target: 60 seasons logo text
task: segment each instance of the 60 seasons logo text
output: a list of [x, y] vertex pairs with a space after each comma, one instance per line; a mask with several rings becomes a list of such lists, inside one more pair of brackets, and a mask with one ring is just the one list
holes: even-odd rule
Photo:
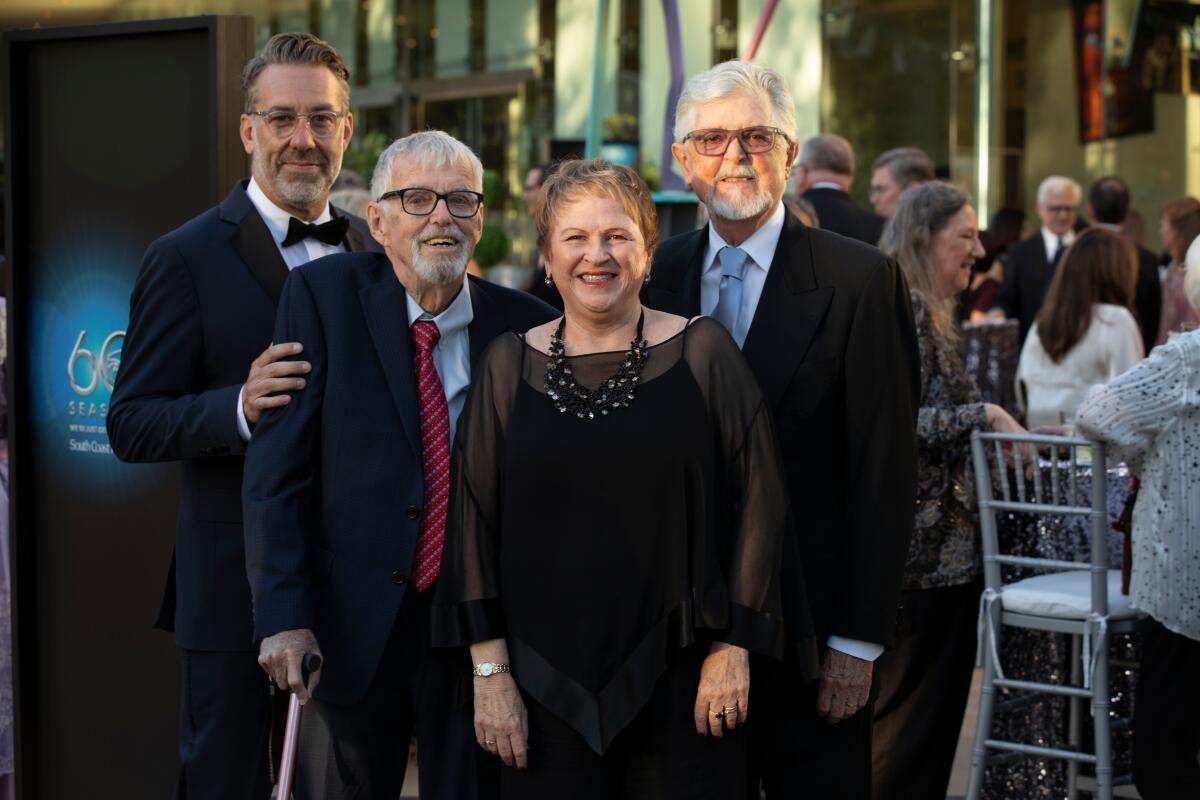
[[108, 402], [95, 402], [89, 398], [100, 388], [111, 394], [119, 366], [125, 331], [114, 331], [105, 338], [97, 352], [84, 348], [87, 331], [81, 330], [68, 359], [67, 371], [70, 388], [81, 399], [68, 401], [68, 415], [74, 417], [107, 417]]

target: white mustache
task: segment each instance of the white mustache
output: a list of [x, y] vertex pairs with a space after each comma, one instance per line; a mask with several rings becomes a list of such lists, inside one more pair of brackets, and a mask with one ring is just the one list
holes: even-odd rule
[[441, 229], [434, 228], [425, 232], [418, 241], [424, 243], [436, 239], [451, 239], [460, 244], [466, 242], [466, 237], [455, 227], [451, 225]]
[[734, 166], [729, 168], [724, 167], [717, 173], [716, 180], [733, 177], [736, 178], [755, 178], [756, 174], [752, 167], [740, 167]]

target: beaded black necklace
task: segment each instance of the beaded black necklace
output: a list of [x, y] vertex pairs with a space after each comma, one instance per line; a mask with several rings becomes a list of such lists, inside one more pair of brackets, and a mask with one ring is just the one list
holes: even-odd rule
[[550, 340], [544, 388], [560, 413], [571, 413], [580, 419], [594, 420], [597, 415], [606, 416], [611, 410], [628, 407], [634, 398], [639, 375], [648, 358], [647, 343], [643, 336], [644, 310], [639, 317], [635, 337], [625, 358], [614, 374], [600, 384], [596, 390], [591, 390], [579, 384], [573, 375], [571, 367], [565, 364], [565, 350], [563, 342], [565, 314]]

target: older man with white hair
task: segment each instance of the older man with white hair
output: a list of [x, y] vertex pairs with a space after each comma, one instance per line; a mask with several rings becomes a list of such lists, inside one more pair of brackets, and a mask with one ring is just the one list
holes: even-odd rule
[[[871, 690], [873, 661], [893, 639], [901, 579], [912, 529], [916, 491], [915, 420], [920, 388], [917, 345], [908, 288], [896, 264], [872, 246], [805, 226], [786, 213], [781, 200], [796, 154], [794, 101], [781, 75], [752, 62], [729, 61], [691, 78], [676, 108], [674, 156], [709, 214], [709, 226], [664, 241], [655, 257], [654, 276], [644, 295], [647, 305], [685, 316], [708, 314], [726, 326], [755, 373], [774, 416], [781, 446], [803, 575], [784, 575], [784, 598], [807, 595], [812, 609], [811, 627], [795, 613], [800, 604], [785, 604], [793, 655], [782, 670], [767, 660], [753, 665], [750, 710], [753, 797], [760, 777], [770, 797], [869, 798], [871, 789]], [[820, 680], [805, 682], [805, 664], [816, 656], [820, 650]]]
[[[420, 742], [420, 797], [455, 800], [494, 796], [498, 762], [476, 746], [469, 686], [469, 654], [429, 652], [429, 612], [439, 572], [448, 501], [450, 446], [477, 359], [491, 340], [509, 330], [522, 332], [555, 316], [552, 309], [533, 297], [465, 276], [465, 268], [482, 229], [482, 164], [466, 146], [441, 131], [422, 131], [396, 141], [380, 156], [366, 213], [370, 231], [386, 253], [337, 254], [293, 270], [284, 288], [275, 327], [275, 341], [303, 341], [308, 369], [303, 390], [288, 393], [285, 405], [263, 412], [247, 452], [243, 496], [246, 524], [246, 565], [253, 595], [255, 637], [261, 641], [259, 662], [277, 683], [309, 699], [332, 736], [336, 774], [303, 778], [313, 797], [395, 798], [400, 795], [411, 736]], [[301, 657], [307, 652], [323, 653], [324, 665], [305, 690], [300, 678]]]
[[1020, 325], [1020, 340], [1023, 342], [1041, 306], [1060, 259], [1075, 239], [1074, 227], [1078, 219], [1078, 208], [1083, 195], [1081, 186], [1074, 180], [1061, 176], [1049, 176], [1042, 181], [1037, 192], [1037, 213], [1042, 223], [1041, 229], [1031, 237], [1010, 248], [1003, 282], [997, 298], [997, 308], [1005, 317], [1018, 320]]

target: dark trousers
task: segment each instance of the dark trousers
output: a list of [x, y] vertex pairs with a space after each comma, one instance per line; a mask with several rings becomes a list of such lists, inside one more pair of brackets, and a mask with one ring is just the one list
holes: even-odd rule
[[817, 714], [818, 680], [800, 684], [792, 672], [769, 658], [752, 658], [749, 728], [749, 797], [757, 799], [760, 785], [770, 800], [870, 800], [871, 728], [870, 702], [854, 716], [832, 725]]
[[[296, 781], [299, 800], [397, 800], [403, 785], [411, 739], [415, 735], [418, 747], [419, 789], [421, 800], [491, 800], [497, 796], [499, 761], [479, 748], [474, 734], [469, 655], [464, 651], [434, 651], [429, 648], [429, 611], [433, 589], [420, 593], [408, 590], [370, 687], [361, 701], [353, 706], [339, 706], [313, 698], [305, 713], [315, 713], [331, 739], [332, 753], [325, 775], [303, 775]], [[314, 763], [309, 755], [301, 763]]]
[[1194, 800], [1200, 797], [1200, 642], [1169, 630], [1152, 618], [1145, 618], [1141, 628], [1142, 655], [1135, 699], [1133, 738], [1134, 774], [1136, 786], [1144, 800]]
[[181, 649], [181, 715], [179, 733], [181, 769], [176, 797], [180, 800], [267, 800], [271, 792], [269, 769], [269, 734], [271, 722], [271, 696], [267, 677], [253, 652], [209, 652]]
[[879, 688], [873, 728], [873, 795], [876, 800], [944, 800], [970, 689], [976, 649], [976, 632], [981, 584], [977, 581], [965, 585], [902, 592], [896, 642], [876, 663], [876, 683]]
[[693, 715], [701, 663], [708, 650], [708, 644], [689, 647], [659, 680], [652, 698], [626, 729], [617, 735], [604, 755], [598, 755], [573, 728], [523, 693], [529, 717], [529, 766], [525, 771], [503, 766], [501, 780], [503, 800], [729, 800], [744, 799], [745, 730], [726, 731], [720, 739], [697, 735]]

